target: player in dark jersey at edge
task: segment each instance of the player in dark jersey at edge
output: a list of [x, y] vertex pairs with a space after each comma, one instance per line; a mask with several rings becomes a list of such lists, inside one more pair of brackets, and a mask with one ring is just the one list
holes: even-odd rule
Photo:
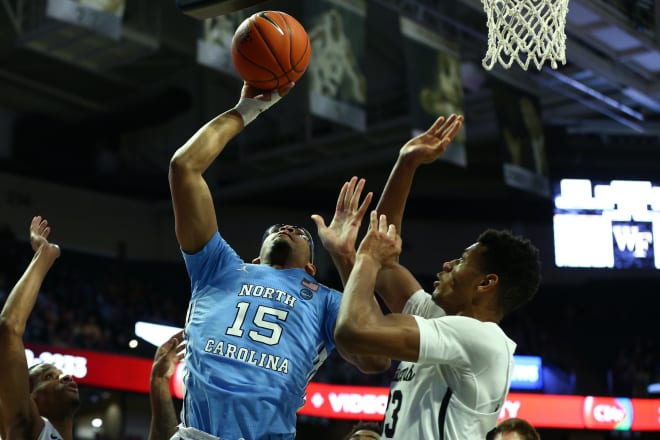
[[60, 247], [47, 241], [51, 230], [46, 220], [38, 216], [32, 219], [30, 227], [30, 240], [34, 255], [24, 273], [10, 293], [0, 313], [0, 400], [0, 436], [5, 440], [73, 440], [73, 416], [80, 403], [78, 387], [69, 374], [65, 374], [53, 365], [45, 363], [36, 365], [28, 369], [23, 338], [28, 318], [35, 304], [43, 281], [55, 261], [60, 255]]

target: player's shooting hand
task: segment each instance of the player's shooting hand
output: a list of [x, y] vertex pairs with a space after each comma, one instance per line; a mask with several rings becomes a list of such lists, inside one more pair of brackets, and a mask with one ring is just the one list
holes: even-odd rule
[[410, 140], [401, 148], [399, 156], [406, 159], [417, 165], [430, 163], [438, 159], [445, 152], [447, 148], [459, 131], [463, 122], [463, 116], [453, 114], [447, 118], [440, 116], [428, 130]]
[[385, 266], [396, 263], [397, 259], [401, 252], [402, 240], [396, 229], [395, 225], [388, 224], [386, 215], [378, 215], [375, 210], [370, 213], [370, 227], [358, 250], [358, 255], [368, 255], [381, 264], [381, 266]]
[[322, 216], [316, 214], [311, 216], [317, 227], [318, 234], [324, 247], [330, 254], [339, 255], [353, 255], [355, 251], [355, 245], [358, 233], [364, 216], [373, 197], [373, 193], [369, 192], [360, 203], [360, 199], [365, 185], [365, 179], [359, 179], [353, 176], [350, 181], [344, 183], [337, 200], [336, 209], [334, 216], [329, 226], [326, 226], [325, 221]]
[[258, 100], [268, 102], [274, 99], [276, 101], [283, 97], [291, 91], [296, 84], [292, 81], [278, 90], [265, 90], [259, 89], [248, 84], [245, 81], [241, 93], [241, 98], [249, 98]]
[[151, 374], [151, 379], [164, 379], [168, 381], [174, 373], [177, 365], [183, 358], [185, 353], [186, 344], [183, 340], [183, 329], [169, 339], [158, 348], [155, 354]]

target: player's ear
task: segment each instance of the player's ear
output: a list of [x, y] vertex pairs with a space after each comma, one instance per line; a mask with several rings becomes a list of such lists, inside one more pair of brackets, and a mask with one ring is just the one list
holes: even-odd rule
[[307, 263], [304, 268], [307, 273], [312, 276], [315, 276], [317, 270], [316, 266], [313, 263], [309, 262], [311, 263]]
[[481, 281], [478, 287], [480, 291], [484, 292], [493, 290], [499, 283], [499, 278], [497, 274], [490, 273], [486, 275]]
[[252, 260], [253, 265], [254, 264], [261, 264], [261, 262], [260, 257], [257, 257]]

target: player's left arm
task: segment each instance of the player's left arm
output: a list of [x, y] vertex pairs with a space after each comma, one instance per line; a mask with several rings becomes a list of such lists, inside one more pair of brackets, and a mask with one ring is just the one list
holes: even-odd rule
[[317, 227], [317, 232], [323, 246], [330, 255], [344, 285], [345, 285], [355, 260], [355, 245], [362, 220], [374, 195], [369, 191], [361, 202], [360, 200], [366, 181], [354, 176], [342, 186], [337, 200], [335, 213], [330, 223], [327, 227], [322, 216], [315, 214], [311, 216]]
[[346, 352], [337, 347], [337, 351], [341, 355], [343, 359], [347, 361], [359, 369], [362, 373], [369, 374], [374, 374], [381, 373], [388, 370], [391, 365], [391, 358], [386, 356], [374, 355], [359, 355]]
[[384, 267], [392, 265], [401, 251], [401, 239], [393, 225], [388, 225], [386, 216], [381, 215], [379, 219], [377, 213], [373, 211], [370, 217], [370, 228], [358, 250], [354, 267], [349, 277], [342, 299], [335, 331], [335, 339], [339, 352], [364, 356], [384, 356], [394, 359], [414, 362], [418, 360], [420, 347], [420, 332], [414, 316], [396, 313], [384, 314], [373, 298], [373, 293], [379, 271]]
[[46, 220], [37, 215], [32, 220], [30, 227], [30, 242], [35, 253], [27, 268], [8, 296], [0, 314], [0, 383], [0, 402], [2, 402], [0, 432], [4, 438], [15, 438], [36, 439], [44, 425], [36, 405], [30, 394], [28, 369], [23, 340], [28, 319], [33, 309], [43, 282], [48, 272], [61, 252], [57, 245], [49, 243], [48, 239], [51, 229]]
[[150, 381], [151, 422], [148, 440], [166, 440], [171, 438], [177, 430], [178, 421], [169, 387], [170, 380], [175, 371], [177, 364], [183, 359], [185, 347], [183, 339], [183, 331], [179, 331], [157, 349], [152, 366]]
[[[368, 355], [361, 352], [349, 352], [345, 350], [337, 344], [336, 347], [337, 351], [342, 357], [344, 359], [355, 366], [362, 372], [368, 374], [374, 374], [386, 371], [391, 367], [391, 358], [387, 356], [377, 355]], [[371, 297], [376, 308], [380, 311], [380, 307], [377, 302], [375, 297], [372, 295]]]

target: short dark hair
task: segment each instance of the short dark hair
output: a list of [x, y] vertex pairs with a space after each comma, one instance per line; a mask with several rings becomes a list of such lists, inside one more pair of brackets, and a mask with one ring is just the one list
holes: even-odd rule
[[40, 371], [39, 373], [38, 368], [45, 364], [42, 363], [36, 363], [28, 368], [29, 386], [29, 392], [31, 393], [34, 389], [37, 384], [39, 377]]
[[482, 255], [482, 268], [485, 272], [497, 274], [499, 278], [498, 300], [501, 312], [505, 315], [518, 308], [533, 298], [537, 291], [541, 280], [541, 266], [538, 249], [527, 239], [513, 235], [510, 231], [489, 229], [481, 233], [477, 241], [486, 248]]
[[361, 430], [370, 430], [379, 433], [383, 432], [380, 423], [372, 422], [358, 422], [345, 437], [344, 440], [350, 440], [351, 436], [357, 432]]
[[540, 440], [541, 438], [539, 434], [531, 424], [525, 420], [520, 418], [511, 418], [501, 421], [491, 433], [493, 435], [488, 438], [494, 438], [496, 434], [503, 433], [516, 432], [524, 440]]

